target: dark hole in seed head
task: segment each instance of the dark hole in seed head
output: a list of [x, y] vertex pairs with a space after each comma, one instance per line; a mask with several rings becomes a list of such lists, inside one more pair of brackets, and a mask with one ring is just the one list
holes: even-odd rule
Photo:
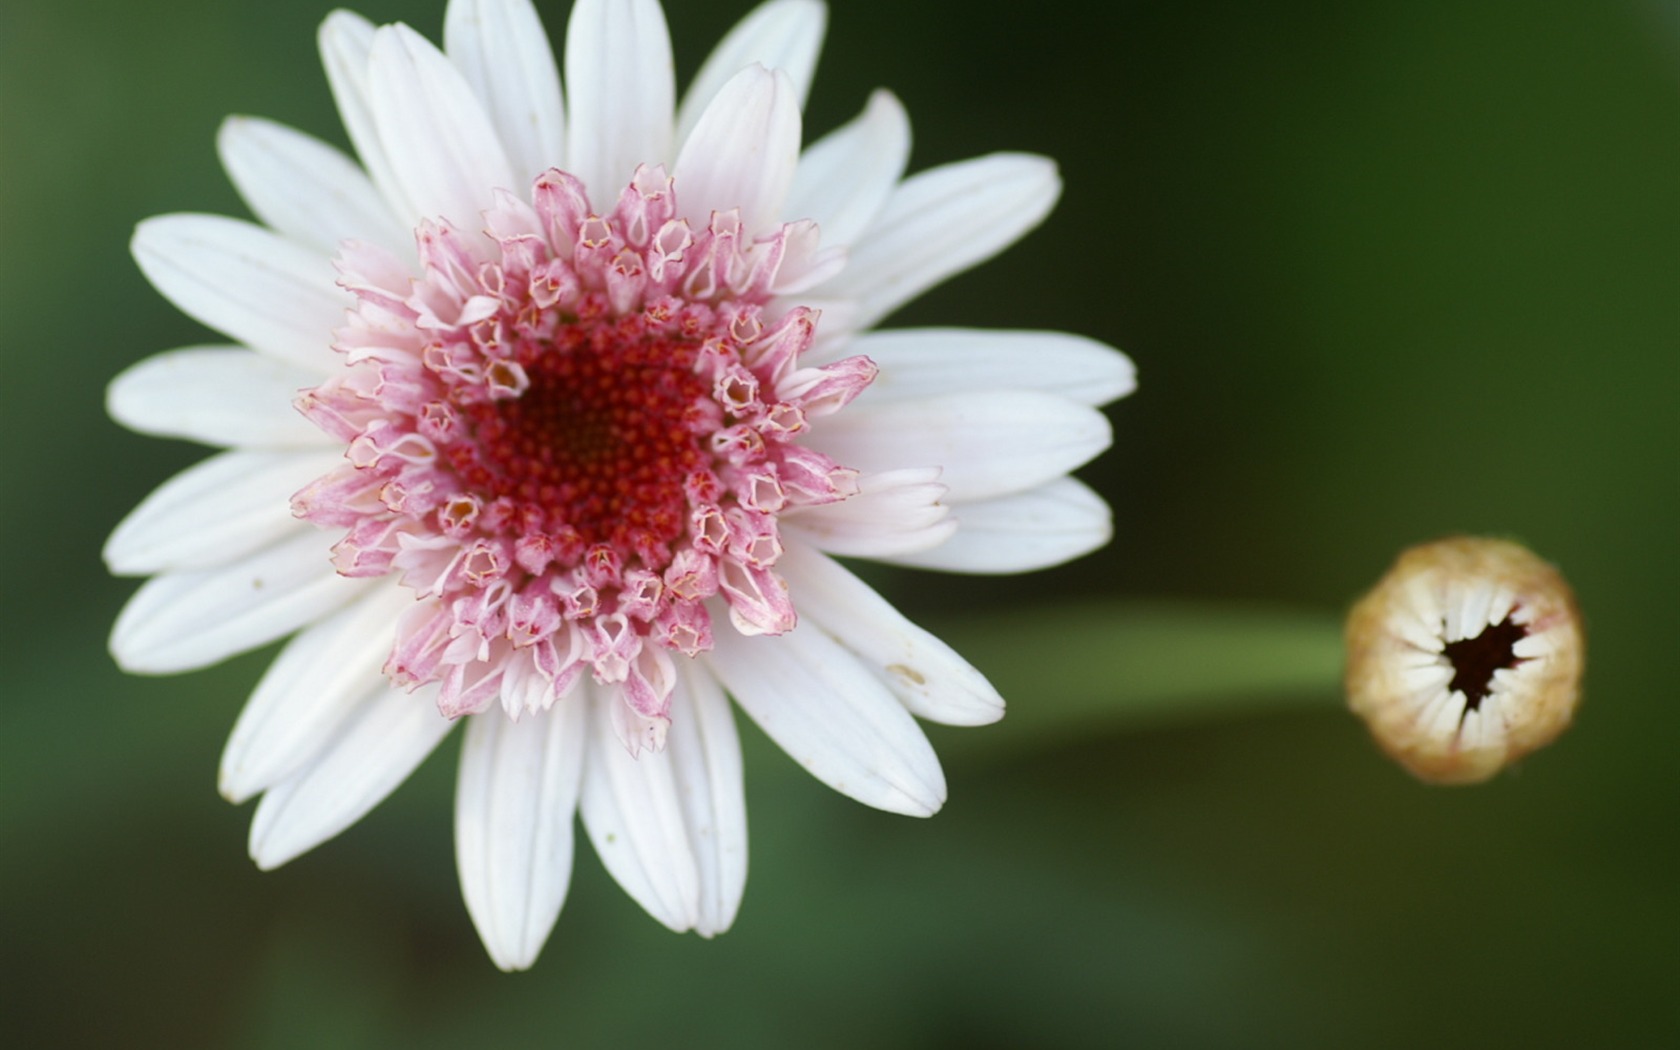
[[1449, 685], [1449, 691], [1460, 691], [1467, 698], [1467, 711], [1479, 710], [1480, 702], [1492, 692], [1492, 676], [1496, 670], [1513, 668], [1523, 659], [1514, 654], [1514, 645], [1528, 634], [1526, 628], [1513, 622], [1508, 617], [1499, 623], [1485, 628], [1475, 637], [1447, 643], [1442, 651], [1453, 667], [1454, 675]]

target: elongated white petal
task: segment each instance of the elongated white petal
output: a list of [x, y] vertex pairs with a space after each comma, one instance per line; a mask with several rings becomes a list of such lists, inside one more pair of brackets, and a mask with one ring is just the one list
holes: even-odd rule
[[329, 540], [317, 530], [309, 530], [241, 560], [215, 569], [178, 572], [156, 576], [142, 585], [120, 613], [110, 639], [111, 652], [123, 669], [138, 673], [168, 673], [206, 667], [236, 653], [268, 643], [347, 604], [361, 593], [367, 581], [350, 581], [335, 575], [328, 559]]
[[739, 741], [728, 700], [711, 672], [695, 661], [679, 662], [679, 682], [672, 698], [673, 711], [667, 749], [699, 875], [699, 908], [694, 929], [707, 938], [727, 930], [734, 920], [744, 889], [747, 871], [747, 831], [742, 762]]
[[700, 873], [669, 751], [644, 750], [633, 758], [612, 729], [611, 705], [624, 702], [616, 696], [617, 687], [587, 682], [583, 687], [591, 696], [589, 739], [579, 809], [589, 837], [604, 866], [630, 896], [660, 922], [678, 933], [694, 928], [700, 919]]
[[445, 50], [480, 99], [521, 183], [512, 189], [523, 191], [537, 175], [551, 167], [563, 167], [565, 157], [564, 106], [557, 67], [540, 19], [528, 0], [456, 0], [447, 7], [444, 31]]
[[1111, 429], [1105, 417], [1095, 409], [1052, 395], [1029, 390], [1010, 393], [987, 391], [891, 402], [875, 406], [853, 405], [845, 412], [822, 420], [810, 443], [843, 464], [864, 471], [883, 471], [910, 466], [939, 465], [952, 502], [985, 499], [1033, 488], [1084, 464], [1111, 444]]
[[943, 543], [957, 528], [943, 500], [948, 488], [939, 482], [940, 469], [934, 466], [860, 475], [858, 493], [843, 501], [793, 509], [785, 513], [781, 524], [787, 534], [800, 536], [821, 550], [845, 556], [874, 557], [925, 549]]
[[709, 938], [731, 926], [744, 889], [747, 866], [746, 817], [739, 741], [726, 697], [708, 671], [685, 661], [671, 699], [671, 725], [664, 752], [645, 750], [632, 758], [612, 730], [611, 704], [620, 703], [610, 687], [588, 684], [594, 710], [581, 802], [583, 820], [602, 862], [630, 896], [664, 924], [677, 931], [692, 929]]
[[105, 406], [112, 417], [134, 431], [161, 436], [179, 437], [220, 446], [308, 449], [333, 446], [338, 443], [297, 412], [292, 403], [302, 390], [319, 384], [325, 375], [240, 348], [226, 347], [191, 347], [160, 353], [131, 366], [111, 381]]
[[705, 60], [685, 95], [678, 112], [677, 143], [685, 143], [710, 101], [735, 74], [756, 63], [772, 70], [783, 69], [788, 75], [796, 107], [802, 111], [814, 74], [827, 19], [826, 6], [817, 0], [771, 0], [755, 8], [728, 33]]
[[209, 568], [243, 557], [301, 531], [319, 532], [292, 516], [288, 496], [341, 463], [342, 455], [327, 450], [304, 453], [235, 451], [217, 455], [192, 466], [159, 486], [118, 525], [104, 547], [104, 557], [110, 571], [121, 576], [179, 570]]
[[393, 645], [395, 620], [414, 600], [412, 592], [390, 583], [376, 588], [364, 598], [303, 631], [285, 647], [266, 672], [240, 714], [220, 759], [219, 792], [237, 804], [291, 776], [322, 753], [351, 714], [391, 685], [380, 671]]
[[307, 134], [267, 120], [239, 116], [226, 118], [216, 139], [222, 162], [241, 197], [264, 224], [296, 241], [331, 256], [345, 239], [360, 239], [399, 249], [412, 239], [368, 177], [351, 159], [335, 148]]
[[939, 521], [924, 526], [910, 527], [884, 519], [848, 518], [820, 513], [824, 508], [818, 508], [809, 514], [783, 520], [784, 535], [795, 537], [818, 549], [837, 556], [876, 559], [886, 559], [930, 549], [947, 541], [958, 529], [956, 518], [943, 515]]
[[146, 219], [138, 225], [130, 247], [137, 264], [153, 286], [185, 313], [208, 326], [256, 349], [322, 374], [336, 363], [330, 347], [333, 329], [342, 323], [351, 298], [337, 287], [329, 260], [265, 229], [246, 222], [214, 215], [174, 214]]
[[854, 245], [847, 269], [815, 293], [856, 298], [864, 304], [860, 326], [872, 323], [934, 285], [998, 253], [1041, 222], [1059, 197], [1060, 183], [1053, 161], [1033, 155], [1000, 153], [930, 169], [899, 184], [867, 231]]
[[880, 89], [873, 93], [861, 115], [817, 141], [802, 155], [782, 214], [788, 219], [810, 218], [818, 223], [824, 245], [853, 245], [876, 218], [904, 171], [910, 153], [910, 127], [902, 103], [891, 93]]
[[783, 750], [820, 780], [844, 794], [875, 808], [916, 816], [929, 816], [942, 806], [946, 791], [942, 769], [924, 734], [899, 700], [850, 653], [819, 627], [806, 622], [784, 635], [747, 637], [727, 630], [717, 632], [714, 649], [705, 657], [736, 701]]
[[1038, 390], [1092, 406], [1103, 405], [1134, 390], [1136, 373], [1129, 359], [1117, 350], [1083, 336], [1055, 332], [928, 328], [871, 332], [850, 343], [846, 352], [867, 356], [878, 365], [879, 375], [863, 395], [861, 403], [874, 404], [959, 392], [993, 390]]
[[445, 218], [462, 230], [475, 231], [481, 227], [481, 213], [493, 204], [492, 190], [522, 191], [529, 179], [516, 177], [487, 114], [464, 77], [435, 46], [408, 27], [400, 24], [377, 29], [368, 61], [368, 101], [385, 151], [405, 199], [415, 212], [400, 217], [413, 224], [422, 219]]
[[717, 93], [685, 143], [674, 170], [680, 207], [692, 226], [700, 229], [709, 223], [712, 212], [739, 209], [744, 230], [750, 237], [769, 232], [776, 224], [798, 161], [801, 130], [798, 102], [786, 74], [754, 66], [740, 72]]
[[983, 675], [943, 642], [909, 621], [875, 591], [832, 559], [798, 544], [790, 544], [777, 564], [803, 614], [864, 662], [915, 716], [950, 725], [982, 725], [996, 721], [1004, 715], [1004, 701]]
[[1111, 513], [1104, 500], [1074, 478], [1061, 478], [1035, 489], [995, 499], [955, 506], [956, 533], [943, 544], [929, 549], [882, 556], [882, 560], [920, 567], [967, 573], [1004, 574], [1038, 570], [1067, 562], [1101, 548], [1112, 537]]
[[442, 740], [454, 724], [438, 714], [434, 689], [410, 693], [392, 687], [371, 695], [349, 717], [315, 761], [269, 789], [258, 804], [250, 830], [249, 851], [254, 861], [265, 870], [272, 869], [317, 846], [350, 826], [390, 794]]
[[572, 11], [565, 46], [565, 77], [568, 96], [567, 156], [571, 172], [582, 180], [597, 210], [607, 212], [639, 164], [669, 163], [672, 153], [674, 74], [668, 30], [657, 0], [578, 0]]
[[369, 100], [368, 63], [376, 28], [360, 15], [341, 9], [328, 14], [319, 31], [318, 44], [323, 64], [342, 122], [358, 156], [380, 194], [388, 203], [399, 223], [413, 223], [413, 216], [419, 214], [405, 196], [388, 157]]
[[463, 894], [471, 917], [494, 963], [504, 970], [526, 969], [535, 961], [561, 910], [569, 882], [573, 858], [573, 818], [576, 811], [586, 735], [586, 705], [576, 693], [547, 710], [513, 721], [497, 707], [469, 719], [460, 762], [456, 803], [456, 858]]

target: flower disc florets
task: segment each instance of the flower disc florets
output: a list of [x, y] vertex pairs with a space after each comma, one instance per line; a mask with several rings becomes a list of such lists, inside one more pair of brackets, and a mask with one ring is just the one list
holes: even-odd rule
[[619, 732], [632, 749], [662, 744], [674, 675], [669, 650], [691, 655], [712, 647], [707, 600], [720, 595], [736, 630], [775, 635], [793, 628], [796, 614], [774, 566], [782, 551], [777, 516], [795, 508], [840, 501], [857, 492], [856, 473], [798, 443], [810, 420], [841, 408], [874, 379], [874, 364], [855, 356], [818, 369], [797, 367], [813, 338], [817, 315], [804, 307], [776, 308], [772, 297], [822, 263], [811, 224], [792, 224], [748, 242], [735, 212], [715, 213], [699, 232], [677, 215], [674, 187], [661, 169], [642, 168], [606, 217], [593, 212], [578, 180], [554, 169], [535, 180], [530, 204], [500, 193], [483, 236], [429, 223], [417, 231], [419, 277], [381, 249], [350, 243], [339, 259], [341, 281], [358, 303], [336, 344], [350, 367], [299, 400], [305, 415], [348, 444], [347, 464], [297, 494], [293, 511], [315, 523], [349, 530], [333, 551], [338, 571], [353, 578], [395, 572], [422, 600], [402, 618], [386, 672], [401, 685], [441, 681], [439, 705], [450, 717], [482, 710], [500, 696], [510, 714], [551, 706], [587, 668], [601, 683], [622, 683]]

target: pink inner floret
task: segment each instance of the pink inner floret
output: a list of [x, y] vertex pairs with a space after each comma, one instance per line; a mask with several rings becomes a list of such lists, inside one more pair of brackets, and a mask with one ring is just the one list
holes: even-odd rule
[[347, 443], [346, 464], [296, 494], [293, 512], [317, 524], [348, 530], [332, 552], [338, 572], [355, 578], [398, 572], [420, 600], [400, 618], [386, 672], [399, 685], [441, 682], [439, 706], [450, 717], [484, 710], [500, 697], [509, 714], [545, 708], [570, 690], [586, 667], [598, 682], [621, 686], [614, 723], [630, 749], [662, 744], [675, 675], [669, 651], [693, 655], [713, 644], [706, 601], [720, 595], [734, 627], [747, 634], [779, 634], [794, 627], [795, 612], [774, 566], [782, 551], [777, 516], [788, 509], [844, 500], [857, 492], [857, 473], [798, 443], [810, 420], [842, 408], [874, 379], [874, 364], [857, 356], [820, 368], [799, 368], [818, 316], [802, 306], [776, 311], [771, 299], [819, 265], [814, 225], [799, 222], [749, 240], [735, 212], [715, 213], [700, 232], [677, 216], [674, 189], [662, 169], [643, 167], [606, 217], [592, 212], [580, 182], [554, 169], [535, 180], [530, 204], [500, 192], [483, 236], [428, 222], [416, 232], [421, 275], [381, 248], [350, 242], [337, 264], [357, 304], [335, 344], [348, 367], [297, 402], [309, 419]]

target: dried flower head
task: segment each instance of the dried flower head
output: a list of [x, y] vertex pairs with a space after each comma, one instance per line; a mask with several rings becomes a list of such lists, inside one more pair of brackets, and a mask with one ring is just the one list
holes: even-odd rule
[[1558, 571], [1518, 544], [1493, 538], [1453, 537], [1405, 550], [1387, 575], [1351, 610], [1346, 629], [1348, 656], [1346, 683], [1351, 708], [1364, 719], [1383, 750], [1423, 781], [1445, 784], [1477, 783], [1556, 738], [1569, 724], [1577, 702], [1585, 645], [1572, 591]]

